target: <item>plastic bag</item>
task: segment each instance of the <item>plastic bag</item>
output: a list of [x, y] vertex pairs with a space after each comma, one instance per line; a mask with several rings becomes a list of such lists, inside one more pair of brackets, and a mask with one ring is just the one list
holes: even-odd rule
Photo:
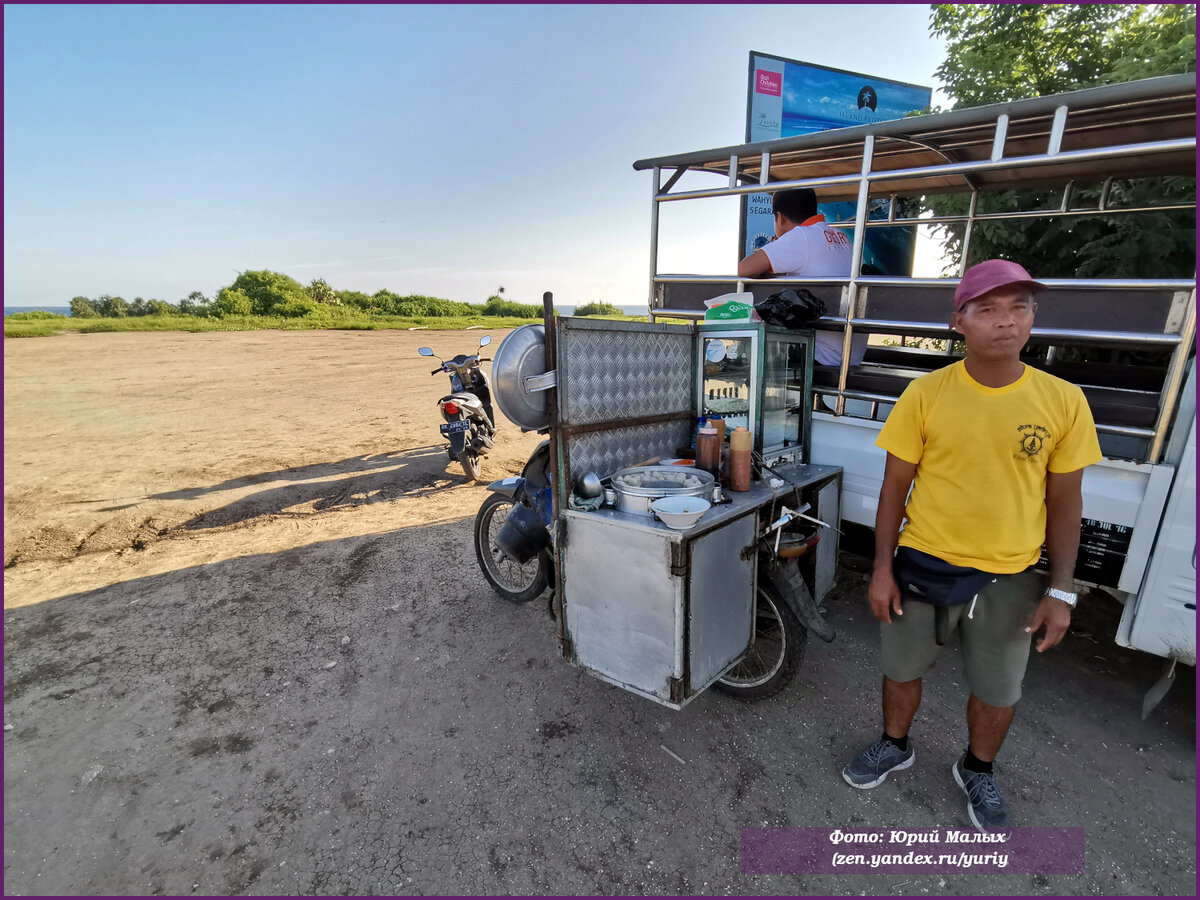
[[765, 323], [792, 329], [811, 328], [825, 312], [825, 303], [805, 288], [796, 289], [788, 288], [771, 295], [753, 305]]

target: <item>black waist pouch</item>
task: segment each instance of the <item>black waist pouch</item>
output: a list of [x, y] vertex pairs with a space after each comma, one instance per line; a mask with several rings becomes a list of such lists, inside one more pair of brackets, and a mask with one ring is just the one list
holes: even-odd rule
[[899, 547], [894, 558], [893, 573], [903, 599], [926, 603], [935, 607], [935, 635], [938, 646], [946, 641], [948, 620], [945, 609], [971, 601], [980, 590], [994, 579], [995, 575], [975, 568], [954, 565], [929, 554], [907, 547]]

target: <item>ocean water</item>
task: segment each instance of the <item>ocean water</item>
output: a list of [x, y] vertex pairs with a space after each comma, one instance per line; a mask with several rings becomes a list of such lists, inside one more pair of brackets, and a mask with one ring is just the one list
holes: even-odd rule
[[37, 311], [45, 311], [62, 315], [70, 315], [70, 306], [11, 306], [5, 305], [3, 308], [3, 315], [7, 316], [15, 313]]

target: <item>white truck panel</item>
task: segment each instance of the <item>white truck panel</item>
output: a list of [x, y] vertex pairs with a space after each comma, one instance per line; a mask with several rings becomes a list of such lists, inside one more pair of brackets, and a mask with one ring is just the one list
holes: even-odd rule
[[1194, 665], [1196, 658], [1196, 474], [1195, 425], [1194, 418], [1188, 441], [1153, 550], [1153, 556], [1144, 584], [1134, 601], [1127, 602], [1116, 640], [1122, 645]]

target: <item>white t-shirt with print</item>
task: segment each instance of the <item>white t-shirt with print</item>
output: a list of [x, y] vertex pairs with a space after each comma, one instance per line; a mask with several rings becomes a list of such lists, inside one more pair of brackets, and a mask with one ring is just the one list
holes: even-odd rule
[[[818, 215], [795, 227], [762, 248], [771, 264], [772, 271], [777, 275], [798, 277], [811, 276], [832, 276], [849, 277], [852, 263], [852, 245], [844, 231], [826, 226], [823, 216]], [[816, 333], [815, 363], [822, 365], [840, 366], [842, 357], [843, 331], [818, 329]], [[868, 335], [856, 333], [852, 339], [851, 366], [862, 363], [868, 340]]]

